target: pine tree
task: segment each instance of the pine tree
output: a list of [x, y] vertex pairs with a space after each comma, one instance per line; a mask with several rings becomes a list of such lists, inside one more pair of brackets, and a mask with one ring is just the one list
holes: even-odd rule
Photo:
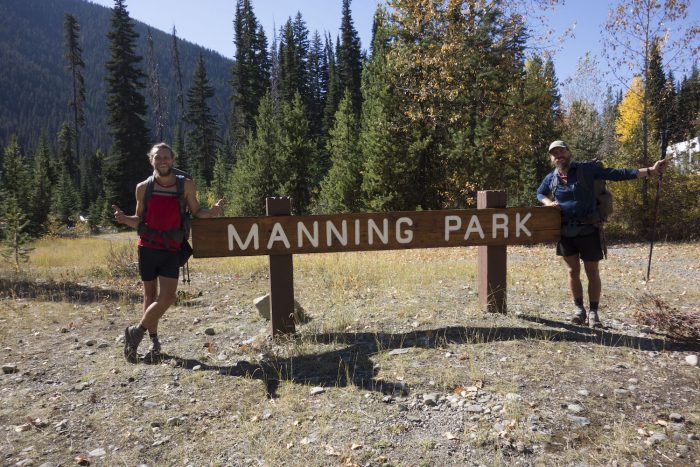
[[28, 194], [29, 180], [24, 157], [16, 136], [12, 135], [8, 144], [5, 148], [0, 175], [0, 214], [6, 211], [8, 203], [13, 199], [22, 211], [26, 213], [29, 209], [28, 200]]
[[14, 198], [10, 198], [7, 202], [5, 217], [5, 223], [6, 225], [3, 240], [5, 248], [2, 252], [2, 256], [7, 260], [11, 262], [17, 274], [21, 271], [21, 264], [29, 262], [29, 254], [33, 248], [27, 246], [30, 241], [30, 237], [27, 231], [30, 222], [25, 213]]
[[59, 174], [58, 183], [53, 191], [53, 195], [51, 211], [56, 220], [63, 225], [72, 226], [75, 222], [80, 204], [80, 200], [67, 170], [63, 169]]
[[191, 127], [187, 134], [187, 149], [188, 161], [197, 177], [204, 181], [208, 187], [211, 182], [213, 173], [214, 160], [219, 142], [218, 133], [218, 125], [206, 101], [215, 95], [214, 89], [208, 82], [203, 56], [200, 52], [193, 80], [193, 84], [187, 94], [187, 111], [183, 119]]
[[[334, 124], [335, 114], [344, 91], [340, 87], [340, 81], [337, 66], [337, 62], [332, 39], [328, 33], [325, 40], [324, 51], [324, 59], [328, 75], [328, 82], [324, 107], [323, 111], [322, 128], [322, 134], [327, 135]], [[336, 48], [339, 46], [336, 40]]]
[[310, 132], [313, 137], [318, 138], [321, 136], [323, 127], [323, 114], [328, 86], [328, 62], [324, 52], [324, 46], [319, 33], [315, 30], [310, 46], [308, 62], [309, 90], [309, 96], [308, 113], [310, 121]]
[[362, 62], [361, 45], [359, 36], [353, 24], [350, 9], [350, 0], [343, 0], [342, 5], [342, 11], [340, 45], [337, 51], [337, 67], [339, 82], [339, 88], [343, 93], [346, 88], [350, 91], [352, 102], [352, 107], [355, 114], [359, 119], [362, 104], [361, 85]]
[[176, 89], [176, 101], [178, 105], [178, 112], [177, 119], [178, 123], [184, 112], [184, 89], [182, 79], [182, 73], [177, 34], [175, 26], [173, 25], [171, 43], [171, 57]]
[[255, 117], [260, 101], [269, 89], [270, 77], [270, 67], [266, 40], [262, 26], [259, 25], [251, 6], [250, 0], [237, 0], [234, 23], [234, 42], [236, 49], [235, 59], [232, 71], [232, 79], [231, 83], [233, 87], [232, 100], [234, 114], [233, 125], [234, 140], [245, 137], [247, 133], [255, 129]]
[[164, 131], [167, 119], [167, 113], [165, 99], [161, 87], [159, 70], [159, 66], [155, 54], [153, 39], [150, 28], [147, 31], [147, 60], [148, 82], [148, 88], [151, 99], [151, 107], [153, 111], [155, 135], [158, 141], [164, 141]]
[[700, 134], [700, 71], [696, 64], [691, 70], [690, 75], [685, 77], [681, 82], [678, 92], [675, 99], [676, 119], [675, 127], [671, 141], [676, 142], [684, 141], [692, 138]]
[[43, 133], [40, 140], [34, 157], [32, 175], [32, 181], [30, 189], [29, 198], [30, 207], [28, 212], [30, 223], [28, 227], [27, 232], [33, 236], [37, 236], [46, 231], [49, 217], [52, 195], [51, 196], [52, 186], [49, 176], [49, 171], [50, 157], [46, 134]]
[[397, 121], [403, 117], [398, 105], [402, 102], [389, 81], [389, 65], [387, 61], [388, 43], [389, 38], [387, 29], [384, 25], [384, 11], [378, 8], [375, 18], [371, 58], [363, 70], [362, 90], [363, 102], [359, 143], [364, 163], [362, 183], [362, 206], [372, 211], [388, 211], [413, 210], [418, 204], [414, 187], [415, 179], [416, 161], [409, 157], [405, 142], [407, 141]]
[[321, 210], [330, 213], [359, 211], [361, 207], [362, 164], [361, 153], [358, 146], [359, 129], [352, 102], [352, 95], [348, 87], [346, 90], [335, 117], [335, 125], [330, 133], [328, 143], [328, 151], [331, 157], [332, 164], [328, 173], [321, 183], [319, 202]]
[[107, 35], [110, 45], [110, 59], [106, 62], [107, 102], [109, 131], [113, 142], [105, 168], [105, 186], [108, 202], [117, 204], [126, 212], [135, 212], [135, 188], [137, 183], [145, 179], [152, 172], [146, 156], [148, 149], [149, 135], [144, 121], [147, 110], [145, 99], [142, 94], [144, 74], [138, 66], [143, 59], [134, 52], [138, 35], [134, 29], [134, 25], [127, 11], [124, 0], [116, 0], [112, 12], [110, 29]]
[[83, 71], [85, 67], [85, 63], [82, 57], [82, 49], [80, 45], [80, 27], [76, 18], [71, 13], [65, 13], [64, 26], [64, 32], [66, 51], [65, 57], [72, 81], [72, 98], [69, 106], [73, 112], [73, 131], [75, 138], [75, 156], [78, 162], [78, 172], [76, 182], [87, 175], [85, 164], [80, 149], [80, 128], [85, 125], [85, 120], [84, 107], [86, 95]]
[[282, 120], [280, 132], [279, 151], [277, 155], [276, 177], [279, 185], [278, 191], [282, 194], [291, 197], [292, 213], [296, 215], [307, 214], [311, 198], [311, 189], [317, 168], [315, 164], [315, 146], [310, 134], [310, 128], [309, 121], [306, 115], [300, 94], [297, 92], [291, 102], [282, 103]]
[[74, 146], [75, 134], [73, 128], [68, 122], [64, 122], [59, 131], [58, 135], [58, 161], [61, 168], [66, 170], [71, 180], [75, 186], [78, 186], [79, 172], [77, 156], [73, 150]]
[[282, 194], [277, 191], [278, 184], [275, 179], [276, 163], [276, 156], [279, 151], [280, 130], [279, 119], [275, 111], [271, 97], [269, 93], [261, 100], [255, 123], [256, 127], [255, 135], [250, 134], [245, 145], [242, 149], [233, 171], [230, 185], [232, 214], [242, 216], [256, 216], [265, 214], [265, 198]]

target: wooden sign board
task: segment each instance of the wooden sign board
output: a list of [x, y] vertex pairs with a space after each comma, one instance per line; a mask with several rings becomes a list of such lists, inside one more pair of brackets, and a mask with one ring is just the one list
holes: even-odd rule
[[232, 256], [277, 255], [426, 248], [486, 245], [490, 246], [558, 241], [560, 234], [560, 210], [550, 207], [530, 207], [526, 208], [509, 208], [373, 213], [357, 213], [305, 216], [277, 216], [194, 219], [192, 223], [192, 237], [194, 256], [198, 258]]

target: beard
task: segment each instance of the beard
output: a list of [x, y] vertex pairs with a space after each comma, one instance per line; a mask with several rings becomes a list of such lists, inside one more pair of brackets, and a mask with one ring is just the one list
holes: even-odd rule
[[166, 177], [170, 175], [172, 172], [172, 167], [169, 167], [166, 171], [162, 171], [161, 169], [156, 168], [157, 173], [162, 177]]
[[567, 158], [565, 159], [557, 160], [554, 164], [554, 166], [561, 172], [567, 172], [570, 166], [571, 162], [571, 160]]

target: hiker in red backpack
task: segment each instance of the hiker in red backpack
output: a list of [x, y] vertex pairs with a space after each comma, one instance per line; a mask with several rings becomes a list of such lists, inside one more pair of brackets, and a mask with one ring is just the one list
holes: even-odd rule
[[[591, 327], [599, 328], [603, 327], [598, 314], [601, 285], [598, 265], [600, 260], [604, 258], [604, 247], [602, 241], [601, 223], [606, 219], [612, 208], [612, 197], [600, 183], [604, 180], [619, 181], [648, 177], [663, 172], [667, 160], [658, 160], [653, 166], [639, 169], [629, 168], [617, 169], [604, 167], [596, 161], [578, 162], [571, 160], [571, 153], [565, 141], [558, 140], [551, 143], [549, 147], [550, 162], [555, 169], [546, 176], [537, 191], [537, 199], [546, 206], [554, 206], [561, 210], [561, 236], [556, 248], [557, 255], [562, 257], [567, 267], [569, 288], [576, 308], [571, 321], [575, 324], [589, 323]], [[581, 260], [588, 280], [589, 311], [587, 316], [583, 303], [583, 289], [580, 277]]]
[[126, 327], [125, 334], [124, 357], [131, 363], [138, 363], [137, 349], [147, 330], [151, 340], [151, 346], [145, 358], [151, 361], [159, 361], [161, 348], [157, 332], [159, 320], [176, 299], [180, 262], [181, 250], [189, 234], [189, 224], [186, 220], [185, 208], [196, 218], [209, 218], [221, 215], [224, 199], [220, 199], [209, 209], [201, 208], [197, 199], [195, 186], [192, 180], [174, 172], [175, 154], [171, 147], [165, 143], [158, 143], [152, 147], [148, 155], [150, 163], [154, 169], [153, 175], [136, 186], [136, 215], [128, 216], [116, 205], [112, 205], [116, 222], [138, 229], [138, 263], [144, 290], [143, 315], [140, 324]]

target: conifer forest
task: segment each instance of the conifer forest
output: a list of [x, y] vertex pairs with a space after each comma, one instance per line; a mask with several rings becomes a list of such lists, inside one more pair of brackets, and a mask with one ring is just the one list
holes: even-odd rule
[[[167, 34], [132, 20], [125, 0], [115, 0], [112, 10], [79, 0], [0, 2], [0, 145], [0, 232], [4, 241], [17, 243], [85, 223], [94, 233], [112, 224], [111, 204], [133, 213], [135, 185], [151, 173], [146, 154], [154, 143], [165, 140], [175, 148], [177, 167], [192, 174], [204, 205], [226, 197], [226, 216], [263, 216], [266, 196], [290, 196], [293, 214], [428, 210], [475, 207], [477, 190], [506, 190], [510, 206], [536, 205], [535, 191], [551, 167], [546, 151], [551, 140], [566, 139], [578, 160], [600, 159], [609, 167], [648, 167], [659, 158], [661, 145], [688, 141], [700, 135], [700, 72], [697, 66], [697, 28], [689, 28], [677, 43], [670, 43], [653, 20], [662, 13], [668, 25], [683, 17], [688, 2], [623, 1], [619, 4], [654, 4], [650, 24], [633, 24], [636, 19], [611, 16], [605, 29], [612, 58], [632, 31], [646, 30], [646, 34], [617, 58], [635, 70], [630, 82], [590, 89], [596, 63], [582, 58], [576, 78], [560, 83], [547, 48], [532, 46], [533, 31], [526, 20], [528, 8], [557, 5], [558, 0], [482, 1], [385, 0], [374, 13], [371, 44], [361, 44], [347, 0], [335, 0], [343, 19], [328, 32], [310, 31], [301, 12], [266, 35], [249, 0], [230, 1], [236, 15], [230, 32], [236, 55], [228, 58], [180, 39], [175, 28]], [[657, 238], [693, 239], [700, 233], [700, 162], [680, 157], [665, 174]], [[612, 186], [616, 211], [609, 223], [609, 235], [640, 240], [649, 236], [656, 184], [652, 181]], [[667, 63], [680, 52], [691, 65], [680, 74]]]

